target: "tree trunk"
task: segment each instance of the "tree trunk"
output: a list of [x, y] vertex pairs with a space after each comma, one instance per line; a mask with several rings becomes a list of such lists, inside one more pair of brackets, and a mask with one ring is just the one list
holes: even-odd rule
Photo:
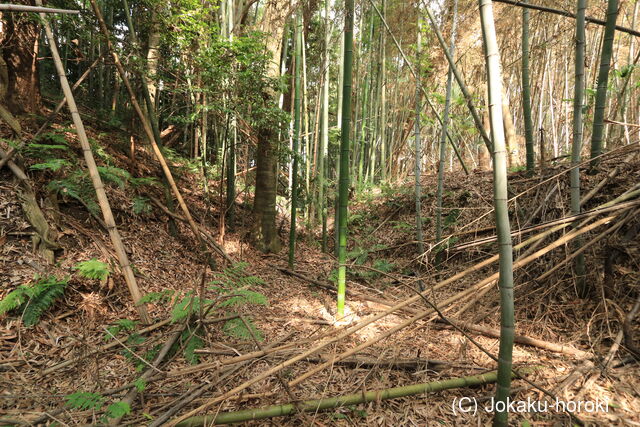
[[[255, 195], [253, 208], [254, 222], [253, 239], [257, 248], [264, 252], [278, 252], [281, 246], [276, 229], [277, 139], [277, 134], [268, 124], [257, 128], [258, 138]], [[289, 14], [291, 5], [287, 0], [268, 0], [265, 4], [260, 30], [266, 34], [265, 47], [272, 60], [267, 65], [267, 77], [276, 78], [280, 76], [280, 64], [282, 41], [286, 20]], [[266, 102], [277, 105], [277, 93], [265, 93]]]
[[[1, 14], [3, 23], [0, 27], [0, 51], [2, 59], [0, 65], [0, 102], [5, 105], [11, 113], [16, 114], [30, 113], [39, 114], [42, 107], [37, 62], [38, 42], [40, 31], [40, 25], [34, 15], [27, 13], [14, 13], [9, 12]], [[36, 4], [32, 0], [17, 0], [11, 3], [32, 6]]]

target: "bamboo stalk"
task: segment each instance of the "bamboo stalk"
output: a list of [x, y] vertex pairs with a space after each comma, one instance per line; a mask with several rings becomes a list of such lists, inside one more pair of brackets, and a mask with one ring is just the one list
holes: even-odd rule
[[[522, 0], [493, 0], [498, 3], [502, 3], [525, 8], [545, 12], [576, 19], [576, 14], [566, 11], [538, 5], [534, 5]], [[640, 31], [617, 25], [615, 27], [616, 31], [623, 32], [640, 38]], [[585, 17], [585, 22], [593, 23], [600, 26], [605, 26], [607, 21], [590, 17]]]
[[[299, 361], [314, 355], [327, 346], [337, 342], [372, 323], [412, 303], [422, 299], [426, 295], [455, 281], [472, 271], [480, 269], [481, 263], [443, 281], [419, 294], [400, 302], [387, 310], [371, 317], [347, 329], [339, 335], [321, 342], [316, 346], [277, 365], [248, 380], [229, 391], [212, 398], [169, 425], [175, 426], [180, 422], [204, 410], [233, 396], [254, 384]], [[309, 371], [290, 382], [288, 386], [292, 387], [318, 372], [322, 371], [336, 362], [344, 359], [370, 346], [425, 317], [434, 313], [434, 309], [427, 309], [402, 322], [385, 332], [354, 348], [333, 357], [328, 361]], [[614, 219], [616, 215], [614, 214], [582, 228], [574, 230], [547, 246], [527, 257], [519, 259], [513, 264], [513, 270], [520, 268], [560, 246], [593, 229]], [[465, 290], [439, 303], [440, 308], [445, 307], [467, 296], [480, 291], [497, 280], [500, 272], [496, 272]], [[219, 365], [217, 362], [211, 366]], [[499, 257], [495, 256], [494, 262]]]
[[[537, 339], [522, 335], [515, 334], [514, 337], [514, 342], [547, 350], [557, 353], [565, 354], [580, 358], [589, 358], [591, 353], [561, 344]], [[464, 329], [493, 338], [499, 338], [500, 334], [500, 330], [482, 325], [477, 325], [467, 322], [449, 319], [449, 321], [461, 328]]]
[[[125, 280], [131, 296], [142, 322], [149, 325], [151, 321], [145, 305], [136, 305], [142, 296], [128, 258], [109, 203], [89, 142], [70, 87], [57, 48], [55, 38], [45, 14], [40, 14], [58, 75], [78, 136], [83, 153], [102, 213]], [[36, 0], [36, 4], [41, 5], [41, 0]]]
[[125, 86], [130, 96], [131, 102], [138, 117], [143, 126], [144, 132], [152, 147], [154, 153], [161, 166], [173, 193], [177, 200], [189, 225], [201, 248], [205, 252], [205, 245], [199, 233], [198, 228], [177, 186], [165, 159], [154, 137], [153, 132], [147, 119], [142, 111], [136, 98], [135, 93], [127, 76], [123, 66], [111, 42], [108, 31], [101, 12], [95, 0], [90, 0], [91, 5], [97, 18], [108, 49], [112, 56], [116, 67]]
[[[277, 405], [259, 409], [254, 409], [225, 413], [214, 416], [199, 416], [190, 418], [178, 423], [176, 427], [193, 427], [217, 424], [225, 424], [262, 419], [294, 414], [298, 411], [307, 412], [315, 412], [321, 410], [364, 403], [435, 392], [456, 388], [469, 387], [492, 383], [497, 379], [496, 371], [483, 374], [432, 382], [372, 391], [356, 393], [337, 397]], [[521, 369], [523, 374], [532, 372], [532, 369]]]
[[31, 12], [43, 14], [44, 13], [74, 14], [78, 14], [81, 12], [78, 10], [61, 9], [55, 8], [50, 8], [39, 6], [20, 5], [14, 4], [0, 4], [0, 11], [15, 12]]

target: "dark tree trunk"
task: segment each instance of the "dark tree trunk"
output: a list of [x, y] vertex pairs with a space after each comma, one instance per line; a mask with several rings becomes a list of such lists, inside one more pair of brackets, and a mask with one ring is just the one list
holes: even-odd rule
[[[4, 12], [2, 16], [2, 27], [0, 31], [0, 47], [4, 64], [0, 64], [1, 68], [6, 66], [6, 75], [3, 69], [0, 93], [2, 101], [13, 114], [32, 113], [39, 114], [42, 108], [37, 63], [38, 42], [40, 29], [36, 14], [27, 13], [14, 13]], [[34, 5], [33, 0], [18, 0], [12, 3], [18, 4]]]
[[276, 193], [277, 183], [276, 179], [277, 157], [276, 153], [277, 149], [274, 143], [275, 138], [271, 129], [267, 128], [259, 129], [259, 140], [257, 148], [256, 181], [254, 207], [254, 216], [256, 221], [254, 225], [254, 239], [256, 247], [263, 252], [272, 253], [278, 252], [281, 247], [280, 241], [276, 229]]
[[[253, 239], [257, 248], [265, 252], [278, 252], [281, 246], [276, 227], [277, 149], [277, 134], [274, 129], [267, 125], [258, 130], [258, 138], [255, 193], [253, 213], [254, 213]], [[272, 58], [267, 68], [267, 76], [271, 78], [278, 78], [280, 74], [280, 63], [283, 34], [287, 18], [294, 5], [284, 0], [268, 0], [265, 4], [263, 19], [259, 29], [267, 35], [265, 40], [266, 48]], [[277, 103], [278, 93], [264, 93], [266, 103]]]

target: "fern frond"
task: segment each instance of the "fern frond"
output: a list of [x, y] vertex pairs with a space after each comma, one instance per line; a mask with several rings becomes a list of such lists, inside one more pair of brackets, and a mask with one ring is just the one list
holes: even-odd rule
[[39, 282], [28, 290], [30, 297], [29, 301], [25, 304], [22, 314], [23, 323], [27, 326], [32, 326], [38, 323], [43, 313], [54, 304], [55, 301], [64, 294], [64, 291], [67, 284], [67, 280], [61, 281], [57, 280], [54, 276], [50, 276], [43, 282]]
[[[258, 341], [263, 341], [264, 338], [262, 333], [254, 324], [251, 319], [245, 317], [249, 330], [244, 322], [239, 318], [232, 319], [226, 322], [223, 327], [223, 331], [227, 334], [238, 339], [251, 340], [253, 339], [251, 332], [253, 332], [253, 336], [255, 336]], [[251, 331], [250, 333], [249, 328]]]
[[71, 164], [68, 160], [59, 158], [52, 158], [54, 159], [49, 159], [45, 162], [32, 165], [30, 167], [31, 170], [46, 170], [57, 171], [66, 166], [71, 166]]
[[0, 302], [0, 316], [10, 311], [18, 308], [22, 305], [27, 301], [29, 297], [26, 290], [27, 286], [22, 285], [17, 288], [5, 296]]
[[98, 170], [100, 175], [104, 182], [109, 183], [113, 183], [117, 185], [121, 188], [124, 188], [131, 177], [130, 173], [123, 169], [115, 167], [109, 166], [98, 166]]
[[110, 273], [108, 268], [108, 264], [97, 260], [98, 259], [94, 258], [87, 261], [80, 262], [73, 267], [73, 269], [77, 270], [84, 278], [103, 280], [107, 278]]
[[190, 331], [184, 330], [181, 336], [181, 341], [183, 344], [183, 350], [185, 358], [189, 363], [194, 364], [199, 363], [200, 355], [194, 352], [196, 349], [200, 349], [204, 346], [204, 342], [200, 336], [196, 333], [192, 335]]
[[101, 395], [97, 393], [85, 392], [76, 392], [64, 397], [67, 401], [66, 405], [74, 409], [87, 410], [96, 410], [100, 409], [103, 405], [105, 398]]
[[268, 303], [266, 296], [258, 292], [245, 289], [237, 289], [232, 296], [220, 304], [221, 307], [237, 306], [246, 304], [267, 305]]
[[133, 198], [133, 203], [132, 207], [133, 213], [137, 215], [146, 214], [150, 213], [152, 210], [152, 205], [147, 197], [137, 196]]

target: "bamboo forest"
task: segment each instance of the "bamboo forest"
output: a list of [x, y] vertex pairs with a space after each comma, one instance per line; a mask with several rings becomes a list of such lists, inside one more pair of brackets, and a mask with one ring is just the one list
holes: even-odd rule
[[241, 423], [252, 426], [640, 426], [640, 69], [640, 0], [15, 0], [0, 5], [0, 426], [205, 426]]

